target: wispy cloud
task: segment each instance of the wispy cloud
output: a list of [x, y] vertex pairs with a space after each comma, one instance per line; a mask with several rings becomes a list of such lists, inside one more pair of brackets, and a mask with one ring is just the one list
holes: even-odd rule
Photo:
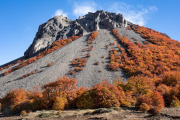
[[148, 17], [148, 14], [151, 12], [157, 11], [159, 9], [155, 6], [150, 6], [145, 8], [143, 7], [140, 8], [126, 4], [126, 3], [117, 2], [112, 4], [111, 5], [109, 8], [109, 10], [117, 13], [122, 13], [127, 20], [132, 22], [136, 24], [143, 25], [145, 25], [147, 21]]
[[157, 11], [159, 9], [155, 6], [151, 6], [150, 5], [149, 10], [153, 11]]
[[89, 12], [95, 12], [97, 10], [96, 7], [96, 3], [93, 2], [89, 3], [85, 2], [80, 4], [74, 3], [73, 15], [75, 15], [77, 17], [82, 16], [88, 13]]
[[[147, 22], [150, 16], [150, 14], [158, 10], [159, 9], [155, 6], [146, 6], [138, 5], [136, 6], [127, 4], [124, 2], [105, 2], [100, 4], [99, 2], [92, 1], [86, 0], [86, 2], [82, 1], [81, 2], [74, 0], [67, 0], [73, 7], [72, 12], [73, 16], [75, 16], [77, 18], [86, 14], [89, 12], [95, 12], [97, 10], [106, 10], [110, 12], [120, 13], [124, 14], [123, 15], [127, 20], [136, 24], [142, 25], [142, 26], [146, 25]], [[66, 15], [68, 14], [59, 9], [55, 12], [55, 16], [58, 15], [68, 16]], [[72, 17], [71, 14], [70, 17]]]
[[59, 9], [59, 10], [56, 11], [54, 15], [55, 16], [60, 16], [61, 15], [67, 17], [67, 13], [66, 13]]

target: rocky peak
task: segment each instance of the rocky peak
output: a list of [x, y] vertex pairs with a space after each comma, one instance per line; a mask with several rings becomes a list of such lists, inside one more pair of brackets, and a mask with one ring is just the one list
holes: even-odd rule
[[104, 10], [99, 10], [101, 11], [97, 11], [94, 13], [89, 12], [88, 14], [76, 20], [79, 24], [81, 24], [86, 31], [92, 31], [102, 29], [111, 29], [119, 27], [125, 27], [129, 24], [133, 24], [124, 19], [123, 15], [122, 14], [118, 14], [102, 11]]
[[37, 32], [33, 42], [30, 46], [26, 51], [24, 55], [28, 57], [32, 56], [40, 51], [41, 51], [47, 48], [55, 41], [59, 39], [66, 38], [71, 36], [83, 34], [87, 32], [90, 32], [96, 30], [102, 29], [106, 29], [110, 30], [114, 28], [123, 27], [127, 27], [127, 25], [133, 24], [124, 19], [123, 15], [121, 14], [112, 13], [103, 11], [104, 10], [99, 10], [94, 13], [90, 12], [84, 16], [80, 17], [74, 21], [67, 18], [68, 17], [60, 16], [56, 16], [52, 18], [45, 23], [39, 26], [38, 32]]
[[69, 26], [72, 20], [68, 19], [67, 17], [61, 16], [57, 16], [53, 17], [53, 18], [49, 20], [45, 23], [39, 26], [39, 29], [36, 35], [35, 39], [43, 38], [52, 37], [56, 37], [58, 32], [62, 30], [63, 29], [65, 28], [63, 27]]

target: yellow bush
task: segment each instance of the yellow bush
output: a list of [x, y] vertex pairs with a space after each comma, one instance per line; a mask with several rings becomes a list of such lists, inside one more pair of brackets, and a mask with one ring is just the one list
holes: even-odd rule
[[120, 105], [120, 104], [115, 94], [114, 94], [110, 91], [106, 90], [108, 91], [104, 90], [107, 92], [102, 93], [105, 95], [101, 96], [102, 95], [98, 96], [96, 97], [98, 97], [98, 101], [97, 102], [99, 101], [99, 108], [106, 108], [115, 107], [119, 107]]
[[124, 102], [123, 100], [121, 106], [130, 107], [131, 107], [131, 102], [129, 100], [125, 99]]
[[121, 99], [120, 98], [120, 102], [121, 106], [130, 107], [135, 105], [136, 99], [136, 98], [132, 96], [132, 92], [127, 92], [125, 95], [121, 94], [123, 95]]
[[67, 99], [63, 97], [56, 97], [55, 101], [54, 101], [52, 109], [55, 110], [64, 110], [65, 106], [67, 102]]
[[76, 104], [77, 108], [82, 109], [90, 109], [94, 108], [94, 101], [92, 97], [91, 96], [92, 91], [87, 91], [81, 95], [77, 100]]
[[140, 110], [144, 112], [148, 112], [146, 111], [150, 110], [150, 106], [145, 103], [142, 103], [140, 106]]
[[178, 100], [173, 100], [170, 105], [170, 107], [180, 107], [180, 101]]
[[119, 85], [122, 86], [122, 87], [125, 92], [130, 91], [132, 91], [134, 95], [135, 94], [137, 96], [144, 94], [150, 94], [152, 90], [156, 89], [155, 88], [154, 81], [152, 78], [141, 76], [137, 75], [139, 76], [129, 78], [128, 81], [128, 83], [127, 84], [123, 84]]
[[24, 110], [22, 111], [21, 111], [20, 115], [22, 116], [26, 116], [27, 114], [28, 113]]
[[91, 90], [92, 90], [92, 97], [94, 98], [94, 102], [95, 108], [103, 108], [118, 107], [120, 106], [120, 102], [119, 101], [115, 90], [113, 90], [113, 87], [116, 87], [111, 85], [111, 84], [106, 81], [103, 81], [101, 82], [100, 83], [95, 85]]

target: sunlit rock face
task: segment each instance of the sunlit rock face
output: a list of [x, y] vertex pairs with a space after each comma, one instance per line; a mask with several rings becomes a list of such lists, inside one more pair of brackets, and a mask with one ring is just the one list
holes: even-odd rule
[[101, 10], [94, 13], [92, 13], [90, 12], [84, 16], [80, 17], [74, 21], [67, 18], [68, 17], [60, 16], [56, 16], [39, 26], [38, 32], [37, 32], [33, 42], [29, 47], [24, 54], [24, 55], [28, 57], [32, 56], [40, 51], [48, 48], [54, 41], [72, 36], [83, 34], [96, 30], [102, 29], [106, 29], [110, 30], [114, 28], [125, 27], [128, 25], [133, 24], [126, 20], [125, 20], [122, 14], [118, 14], [102, 11], [104, 10]]

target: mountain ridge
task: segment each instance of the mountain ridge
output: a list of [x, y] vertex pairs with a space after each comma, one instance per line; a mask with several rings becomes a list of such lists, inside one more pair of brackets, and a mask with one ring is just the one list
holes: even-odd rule
[[131, 24], [133, 24], [126, 20], [125, 20], [122, 14], [118, 14], [102, 11], [104, 10], [100, 10], [93, 13], [90, 12], [84, 16], [80, 17], [74, 21], [67, 18], [68, 17], [60, 16], [56, 16], [52, 18], [45, 23], [39, 26], [38, 32], [37, 32], [33, 42], [29, 47], [24, 54], [25, 56], [29, 56], [30, 57], [39, 52], [40, 51], [42, 51], [50, 46], [54, 41], [72, 36], [76, 36], [82, 34], [82, 35], [85, 33], [90, 32], [101, 29], [109, 29], [111, 30], [118, 27], [126, 27]]

